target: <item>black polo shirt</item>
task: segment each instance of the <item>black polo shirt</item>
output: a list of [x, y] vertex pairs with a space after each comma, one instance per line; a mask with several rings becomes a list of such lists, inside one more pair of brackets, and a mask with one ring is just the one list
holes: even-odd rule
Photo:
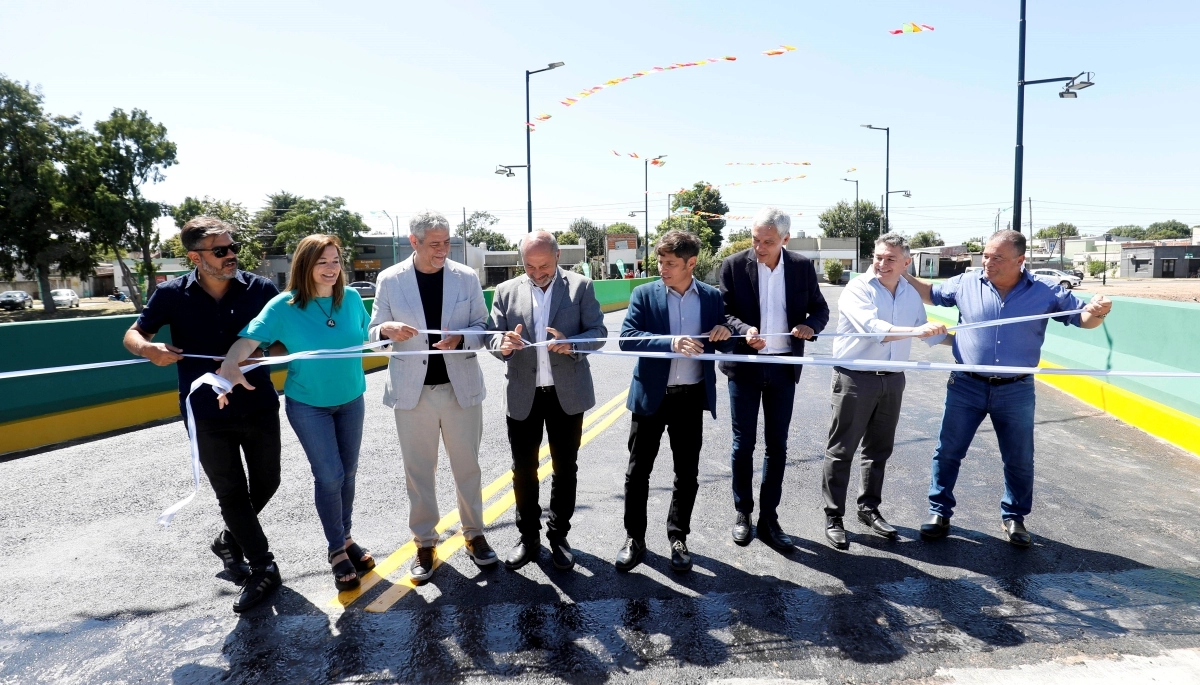
[[[237, 340], [239, 333], [279, 291], [272, 281], [240, 269], [220, 302], [215, 300], [201, 287], [194, 272], [159, 285], [137, 320], [137, 327], [149, 334], [157, 333], [163, 326], [169, 326], [173, 345], [189, 354], [223, 356]], [[237, 417], [268, 408], [278, 408], [278, 397], [270, 379], [270, 367], [261, 367], [245, 374], [247, 380], [256, 390], [251, 391], [239, 386], [232, 391], [229, 404], [222, 410], [218, 406], [215, 392], [209, 387], [200, 388], [192, 398], [193, 415], [198, 419]], [[205, 373], [216, 371], [220, 365], [218, 361], [184, 357], [178, 364], [180, 413], [186, 416], [185, 400], [193, 382]]]

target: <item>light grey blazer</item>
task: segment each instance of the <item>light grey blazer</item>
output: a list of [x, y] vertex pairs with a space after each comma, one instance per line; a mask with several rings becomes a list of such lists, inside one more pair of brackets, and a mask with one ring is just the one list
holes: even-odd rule
[[[481, 335], [464, 335], [463, 349], [483, 349], [487, 318], [487, 309], [478, 277], [472, 269], [448, 259], [444, 268], [444, 285], [440, 328], [448, 330], [478, 329]], [[380, 341], [380, 325], [389, 322], [401, 322], [419, 329], [428, 329], [418, 288], [412, 256], [404, 261], [386, 269], [377, 278], [377, 289], [369, 331], [370, 342]], [[383, 398], [384, 405], [398, 409], [411, 410], [417, 405], [424, 382], [429, 354], [390, 358]], [[487, 394], [476, 353], [444, 355], [448, 375], [460, 407], [467, 407], [481, 404]], [[419, 334], [407, 341], [391, 344], [392, 351], [428, 351], [429, 335]]]
[[[551, 296], [549, 324], [568, 338], [604, 338], [608, 333], [591, 279], [559, 268]], [[578, 353], [569, 355], [550, 353], [549, 358], [558, 400], [563, 411], [569, 415], [580, 414], [596, 404], [587, 355]], [[513, 331], [518, 323], [523, 325], [523, 338], [533, 340], [533, 285], [525, 274], [498, 285], [494, 293], [489, 331]], [[506, 360], [507, 397], [507, 415], [517, 421], [527, 419], [532, 409], [537, 377], [537, 351], [527, 347], [514, 353]], [[489, 338], [486, 345], [498, 359], [505, 360], [499, 348], [503, 336], [496, 335]], [[576, 344], [576, 349], [594, 350], [603, 347], [603, 342]]]

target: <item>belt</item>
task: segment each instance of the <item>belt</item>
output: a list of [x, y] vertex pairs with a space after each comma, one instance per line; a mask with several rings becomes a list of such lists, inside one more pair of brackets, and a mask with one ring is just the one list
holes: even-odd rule
[[1007, 385], [1021, 380], [1029, 376], [1029, 374], [1023, 374], [1009, 377], [989, 376], [973, 372], [961, 372], [966, 375], [993, 385]]
[[850, 373], [883, 376], [887, 376], [904, 373], [901, 371], [889, 371], [867, 370], [853, 370], [838, 366], [834, 366], [835, 370], [844, 373]]
[[536, 386], [536, 391], [545, 393], [548, 392], [555, 392], [555, 385], [549, 385], [547, 386]]
[[667, 386], [665, 392], [668, 395], [683, 394], [695, 390], [700, 389], [703, 383], [695, 383], [697, 384]]

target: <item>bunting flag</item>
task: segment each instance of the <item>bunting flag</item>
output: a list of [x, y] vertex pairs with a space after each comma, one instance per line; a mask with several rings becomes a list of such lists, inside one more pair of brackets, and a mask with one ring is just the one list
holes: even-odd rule
[[793, 46], [786, 45], [782, 45], [778, 48], [763, 51], [762, 54], [766, 56], [776, 56], [784, 54], [788, 52], [795, 51], [797, 48]]
[[541, 113], [534, 117], [536, 121], [545, 121], [553, 117], [547, 113]]
[[856, 171], [856, 167], [852, 167], [848, 168], [846, 173], [851, 173]]
[[722, 184], [714, 184], [706, 186], [706, 189], [713, 189], [725, 187], [731, 187], [745, 185], [767, 183], [787, 182], [793, 180], [805, 178], [807, 175], [803, 175], [782, 177], [773, 179], [764, 179], [749, 181], [741, 181]]
[[736, 56], [724, 56], [691, 62], [677, 63], [664, 67], [657, 66], [645, 71], [637, 71], [630, 75], [612, 79], [600, 84], [576, 93], [574, 97], [567, 97], [559, 102], [563, 105], [569, 107], [578, 103], [580, 98], [586, 98], [602, 90], [637, 78], [667, 71], [685, 68], [702, 66], [725, 61], [736, 61]]
[[[640, 159], [643, 158], [636, 153], [630, 153], [622, 154], [615, 150], [610, 150], [614, 156], [623, 157], [628, 157], [636, 159]], [[649, 165], [658, 167], [665, 166], [665, 160], [655, 158], [649, 160]]]
[[915, 33], [927, 31], [935, 31], [933, 26], [908, 22], [898, 29], [889, 30], [889, 33], [893, 35], [898, 35], [906, 33]]
[[812, 165], [811, 163], [806, 161], [799, 162], [783, 161], [781, 162], [733, 162], [725, 163], [726, 166], [762, 166], [783, 165], [806, 166]]

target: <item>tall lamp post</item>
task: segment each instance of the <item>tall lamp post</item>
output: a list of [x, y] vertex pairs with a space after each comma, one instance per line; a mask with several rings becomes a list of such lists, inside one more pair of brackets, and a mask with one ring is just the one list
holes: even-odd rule
[[381, 214], [386, 217], [392, 230], [392, 241], [393, 265], [397, 263], [397, 251], [398, 229], [398, 221], [393, 219], [386, 210], [382, 210], [378, 211], [372, 211], [371, 214]]
[[[870, 129], [885, 131], [886, 138], [885, 149], [885, 199], [886, 201], [890, 192], [889, 188], [890, 174], [890, 127], [879, 127], [869, 124], [859, 126]], [[889, 211], [890, 199], [885, 203], [884, 210], [884, 224], [881, 230], [885, 228], [890, 230]]]
[[644, 203], [645, 227], [644, 232], [645, 254], [643, 261], [644, 266], [648, 260], [649, 249], [648, 228], [649, 215], [648, 206], [648, 169], [651, 162], [657, 162], [665, 158], [668, 155], [660, 155], [654, 158], [645, 160], [644, 165], [644, 172], [645, 176], [644, 187]]
[[1108, 269], [1107, 256], [1108, 244], [1111, 240], [1111, 234], [1107, 233], [1104, 236], [1105, 241], [1104, 254], [1104, 269], [1102, 273], [1102, 285], [1106, 285], [1106, 278]]
[[532, 71], [526, 70], [525, 89], [526, 119], [525, 117], [527, 152], [527, 162], [525, 166], [527, 173], [527, 232], [531, 233], [533, 224], [532, 215], [531, 156], [531, 134], [532, 130], [530, 110], [529, 84], [531, 75], [565, 66], [563, 62], [555, 62], [542, 69]]
[[[1014, 197], [1012, 226], [1017, 230], [1021, 230], [1021, 202], [1023, 179], [1023, 128], [1024, 86], [1055, 82], [1066, 82], [1058, 97], [1066, 99], [1076, 99], [1078, 91], [1093, 85], [1091, 72], [1081, 72], [1073, 76], [1025, 81], [1026, 12], [1026, 0], [1020, 1], [1017, 112], [1014, 184]], [[1030, 244], [1033, 238], [1031, 226]], [[1086, 79], [1079, 80], [1086, 75]]]
[[856, 179], [842, 179], [848, 182], [854, 182], [856, 186], [855, 207], [855, 225], [856, 231], [855, 235], [856, 239], [855, 271], [860, 273], [861, 245], [860, 241], [861, 231], [861, 224], [859, 218], [859, 181]]

